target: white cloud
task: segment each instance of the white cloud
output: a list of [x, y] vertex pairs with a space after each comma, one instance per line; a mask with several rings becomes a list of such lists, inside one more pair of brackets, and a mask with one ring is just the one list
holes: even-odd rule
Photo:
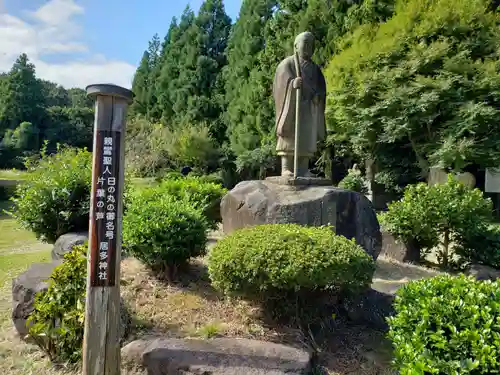
[[73, 16], [78, 15], [84, 14], [84, 9], [71, 0], [51, 0], [32, 13], [33, 17], [38, 20], [47, 25], [52, 25], [57, 27], [61, 25], [61, 23], [69, 23]]
[[[9, 70], [17, 57], [22, 53], [26, 53], [30, 59], [36, 66], [38, 77], [56, 82], [68, 88], [73, 87], [84, 87], [89, 84], [96, 83], [112, 83], [130, 88], [135, 67], [123, 61], [114, 61], [93, 53], [89, 49], [79, 38], [83, 31], [79, 23], [79, 19], [85, 12], [84, 8], [79, 5], [73, 0], [50, 0], [36, 10], [24, 10], [25, 17], [16, 17], [5, 12], [2, 0], [0, 0], [0, 71], [4, 72]], [[52, 64], [45, 59], [49, 55], [63, 55], [67, 58], [64, 63]], [[71, 58], [74, 53], [82, 54], [87, 57], [79, 59]]]

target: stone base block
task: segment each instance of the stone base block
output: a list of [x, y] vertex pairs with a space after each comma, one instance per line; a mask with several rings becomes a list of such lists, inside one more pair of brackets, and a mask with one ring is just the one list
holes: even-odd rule
[[305, 185], [297, 186], [275, 183], [268, 180], [263, 181], [245, 181], [240, 183], [224, 197], [221, 203], [221, 213], [223, 224], [223, 229], [226, 234], [243, 227], [266, 224], [282, 224], [291, 223], [312, 226], [332, 225], [337, 235], [342, 235], [350, 239], [354, 238], [362, 248], [376, 260], [381, 250], [382, 240], [379, 224], [371, 202], [362, 194], [330, 186]]
[[147, 369], [149, 375], [183, 374], [240, 375], [302, 375], [309, 374], [312, 366], [312, 356], [309, 351], [269, 342], [234, 338], [218, 338], [209, 340], [191, 339], [177, 339], [157, 338], [157, 339], [133, 341], [124, 347], [121, 352], [123, 360], [127, 363], [137, 364]]

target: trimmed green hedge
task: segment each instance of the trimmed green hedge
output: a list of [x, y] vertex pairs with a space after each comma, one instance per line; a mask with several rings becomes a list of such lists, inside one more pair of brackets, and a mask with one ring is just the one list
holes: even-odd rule
[[311, 290], [324, 290], [329, 289], [356, 292], [366, 287], [370, 284], [375, 268], [373, 259], [355, 242], [344, 237], [335, 235], [330, 227], [306, 227], [294, 224], [271, 224], [240, 229], [225, 237], [216, 244], [209, 254], [209, 274], [214, 286], [226, 294], [255, 295], [284, 291], [297, 292]]
[[447, 275], [412, 282], [398, 291], [394, 306], [397, 315], [389, 319], [390, 330], [389, 336], [394, 346], [394, 363], [401, 375], [441, 374], [446, 375], [458, 374], [463, 375], [496, 374], [500, 373], [500, 282], [484, 282], [463, 276], [457, 277]]

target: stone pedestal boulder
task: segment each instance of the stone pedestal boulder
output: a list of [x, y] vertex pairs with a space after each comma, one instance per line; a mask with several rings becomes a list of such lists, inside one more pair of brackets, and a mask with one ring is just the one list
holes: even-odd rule
[[122, 348], [121, 355], [125, 363], [143, 366], [149, 375], [184, 374], [201, 375], [199, 374], [221, 375], [300, 375], [310, 373], [312, 365], [312, 354], [308, 351], [270, 342], [233, 338], [218, 338], [209, 340], [191, 339], [176, 339], [159, 338], [155, 339], [133, 341]]
[[240, 183], [223, 198], [221, 204], [221, 213], [224, 233], [229, 233], [237, 229], [249, 226], [265, 224], [277, 224], [292, 223], [311, 226], [332, 225], [335, 229], [336, 234], [354, 239], [369, 254], [376, 260], [381, 250], [382, 240], [380, 228], [375, 211], [370, 201], [363, 195], [355, 192], [321, 184], [315, 184], [315, 180], [299, 184], [284, 183], [279, 178], [259, 181], [245, 181]]
[[61, 261], [55, 261], [51, 263], [38, 263], [32, 264], [30, 268], [12, 281], [12, 318], [14, 326], [22, 339], [28, 334], [28, 329], [26, 325], [28, 318], [33, 311], [35, 295], [40, 292], [46, 291], [48, 287], [48, 281], [53, 270], [57, 265], [61, 264]]
[[68, 233], [60, 236], [56, 241], [52, 250], [51, 256], [53, 260], [60, 260], [64, 258], [64, 255], [72, 250], [74, 246], [83, 245], [88, 239], [88, 232], [77, 232], [75, 233]]

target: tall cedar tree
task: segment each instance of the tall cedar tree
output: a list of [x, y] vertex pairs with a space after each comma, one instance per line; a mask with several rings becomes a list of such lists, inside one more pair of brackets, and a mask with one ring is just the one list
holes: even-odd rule
[[231, 27], [231, 20], [225, 13], [222, 0], [208, 0], [203, 3], [197, 16], [192, 19], [192, 23], [180, 37], [176, 44], [174, 53], [178, 68], [176, 74], [168, 77], [170, 84], [169, 96], [172, 104], [173, 114], [172, 118], [175, 123], [190, 122], [188, 123], [207, 122], [217, 139], [221, 138], [219, 122], [221, 111], [221, 98], [223, 91], [219, 75], [226, 62], [225, 51]]
[[195, 18], [194, 12], [187, 6], [181, 15], [178, 26], [176, 20], [172, 21], [161, 55], [161, 71], [158, 80], [155, 84], [156, 95], [158, 99], [158, 111], [163, 122], [168, 124], [172, 122], [176, 113], [174, 107], [178, 94], [176, 78], [184, 68], [181, 63], [182, 48], [184, 43], [184, 38], [187, 32], [193, 25]]
[[0, 111], [0, 136], [8, 129], [14, 129], [23, 122], [29, 122], [38, 127], [44, 115], [45, 99], [43, 93], [43, 84], [36, 78], [35, 67], [29, 60], [26, 54], [21, 54], [14, 64], [7, 77], [1, 98]]
[[136, 73], [133, 88], [136, 95], [134, 107], [140, 109], [139, 114], [147, 114], [149, 119], [155, 121], [160, 120], [169, 126], [175, 127], [185, 123], [195, 124], [205, 122], [209, 125], [212, 135], [221, 143], [225, 136], [225, 128], [221, 118], [224, 107], [224, 88], [221, 72], [227, 61], [225, 53], [231, 29], [231, 20], [225, 12], [222, 0], [206, 0], [202, 5], [197, 15], [187, 6], [177, 24], [177, 19], [173, 19], [166, 37], [160, 47], [159, 39], [155, 36]]
[[231, 145], [234, 152], [240, 154], [248, 150], [252, 150], [260, 145], [261, 136], [256, 125], [256, 119], [253, 114], [251, 103], [260, 99], [257, 94], [253, 96], [255, 83], [251, 79], [252, 72], [259, 64], [259, 55], [264, 49], [266, 44], [264, 32], [267, 22], [272, 18], [274, 9], [277, 5], [277, 0], [244, 0], [240, 12], [238, 20], [234, 24], [227, 51], [228, 64], [224, 69], [224, 76], [226, 96], [226, 111], [224, 117], [227, 127]]
[[130, 113], [136, 115], [147, 115], [149, 103], [148, 98], [149, 79], [150, 73], [150, 61], [149, 52], [145, 51], [142, 58], [138, 68], [134, 76], [132, 84], [132, 89], [134, 93], [134, 101], [131, 106]]
[[147, 110], [147, 114], [149, 118], [154, 118], [156, 113], [155, 110], [157, 100], [155, 88], [155, 84], [161, 59], [161, 52], [162, 44], [158, 34], [155, 34], [152, 39], [149, 43], [148, 50], [148, 61], [149, 65], [148, 84], [146, 91]]

